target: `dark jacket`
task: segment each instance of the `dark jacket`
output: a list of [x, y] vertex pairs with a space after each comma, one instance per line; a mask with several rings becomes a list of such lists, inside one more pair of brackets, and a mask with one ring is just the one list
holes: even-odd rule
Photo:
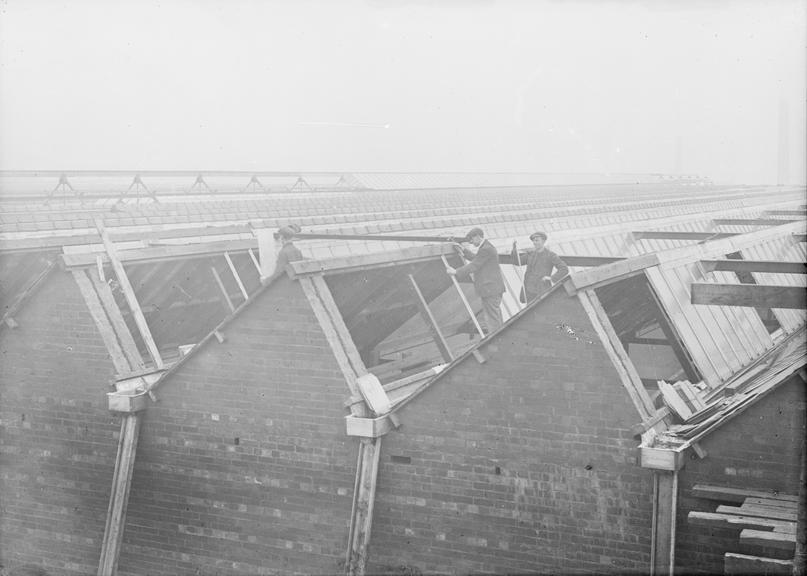
[[474, 274], [474, 285], [477, 295], [482, 298], [500, 295], [506, 291], [499, 263], [497, 250], [488, 240], [484, 240], [480, 246], [475, 256], [470, 252], [466, 250], [466, 256], [472, 259], [469, 263], [457, 269], [457, 278], [461, 279]]
[[[551, 287], [551, 283], [543, 281], [542, 278], [547, 277], [551, 277], [552, 282], [556, 282], [568, 273], [568, 267], [560, 258], [557, 254], [546, 248], [540, 252], [534, 251], [528, 252], [527, 261], [527, 266], [524, 279], [524, 288], [526, 292], [535, 295], [547, 290]], [[553, 275], [553, 268], [556, 270]]]
[[303, 258], [301, 251], [291, 243], [283, 245], [277, 255], [275, 271], [263, 282], [266, 283], [270, 283], [286, 273], [286, 267], [288, 263], [304, 259]]

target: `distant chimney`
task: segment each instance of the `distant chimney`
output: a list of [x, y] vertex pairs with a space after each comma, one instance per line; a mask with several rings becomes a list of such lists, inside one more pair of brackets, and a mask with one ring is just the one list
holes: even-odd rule
[[789, 179], [789, 133], [788, 104], [786, 100], [781, 99], [779, 103], [778, 142], [777, 186], [782, 186], [787, 184]]

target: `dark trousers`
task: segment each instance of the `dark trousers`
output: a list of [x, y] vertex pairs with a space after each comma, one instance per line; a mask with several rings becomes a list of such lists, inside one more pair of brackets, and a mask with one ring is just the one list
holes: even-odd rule
[[502, 314], [501, 310], [502, 294], [491, 296], [481, 298], [482, 304], [482, 316], [480, 324], [486, 335], [494, 331], [503, 324]]

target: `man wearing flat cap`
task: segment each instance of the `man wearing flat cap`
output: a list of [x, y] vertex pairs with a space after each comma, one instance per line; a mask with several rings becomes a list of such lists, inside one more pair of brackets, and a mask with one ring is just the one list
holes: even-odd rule
[[294, 238], [301, 230], [297, 224], [292, 224], [281, 227], [274, 236], [281, 242], [282, 246], [277, 255], [275, 268], [272, 274], [262, 280], [262, 284], [267, 285], [286, 273], [286, 267], [288, 263], [304, 259], [302, 253], [293, 243]]
[[545, 243], [548, 235], [540, 230], [531, 234], [530, 239], [533, 243], [535, 249], [528, 252], [526, 273], [524, 279], [524, 289], [526, 302], [530, 302], [551, 288], [553, 284], [563, 277], [568, 274], [568, 267], [557, 254], [545, 247]]
[[487, 334], [497, 329], [503, 323], [501, 309], [502, 294], [506, 291], [498, 257], [498, 251], [489, 241], [484, 239], [484, 232], [479, 228], [473, 228], [466, 237], [477, 249], [476, 254], [466, 249], [462, 250], [470, 261], [462, 267], [455, 269], [449, 266], [446, 270], [449, 274], [454, 275], [459, 279], [466, 278], [472, 274], [476, 293], [482, 299], [483, 311], [481, 324], [483, 331]]

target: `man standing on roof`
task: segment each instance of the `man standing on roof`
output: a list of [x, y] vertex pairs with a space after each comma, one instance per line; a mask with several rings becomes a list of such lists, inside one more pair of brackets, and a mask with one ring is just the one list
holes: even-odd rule
[[467, 235], [466, 240], [471, 242], [477, 249], [476, 254], [463, 247], [464, 253], [470, 262], [456, 269], [449, 266], [446, 270], [448, 274], [455, 275], [459, 279], [465, 278], [472, 274], [476, 293], [482, 299], [483, 312], [481, 324], [484, 332], [487, 334], [497, 329], [503, 323], [501, 310], [502, 294], [506, 291], [496, 249], [489, 241], [484, 239], [484, 231], [479, 228], [473, 228]]
[[275, 235], [280, 241], [282, 246], [277, 255], [275, 269], [271, 275], [261, 280], [263, 285], [269, 284], [281, 276], [286, 273], [286, 267], [288, 263], [301, 260], [303, 259], [302, 253], [293, 243], [294, 236], [302, 230], [296, 223], [290, 225], [281, 227]]
[[534, 245], [534, 250], [528, 253], [526, 273], [524, 279], [524, 289], [526, 302], [530, 302], [550, 289], [553, 284], [568, 274], [568, 267], [557, 254], [545, 247], [545, 243], [547, 239], [547, 234], [541, 231], [533, 233], [530, 238]]

